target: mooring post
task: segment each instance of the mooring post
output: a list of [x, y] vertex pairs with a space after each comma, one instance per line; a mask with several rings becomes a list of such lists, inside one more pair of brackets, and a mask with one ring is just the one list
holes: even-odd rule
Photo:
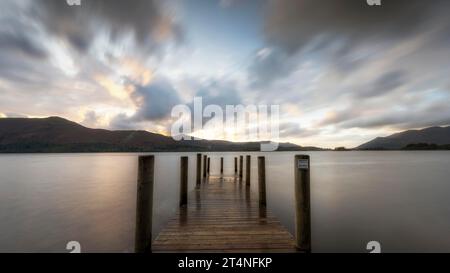
[[135, 243], [135, 252], [140, 253], [151, 252], [152, 236], [152, 225], [153, 203], [154, 172], [154, 156], [140, 156], [138, 160], [137, 198], [136, 213]]
[[224, 159], [225, 158], [221, 157], [221, 167], [220, 172], [222, 176], [224, 172]]
[[248, 155], [246, 157], [246, 185], [249, 186], [250, 186], [250, 180], [251, 164], [251, 157], [252, 156]]
[[311, 252], [311, 218], [310, 195], [310, 157], [307, 155], [296, 155], [295, 158], [295, 192], [296, 214], [296, 247], [302, 251]]
[[205, 177], [206, 179], [207, 173], [207, 157], [208, 156], [204, 155], [203, 170], [203, 177]]
[[180, 167], [181, 165], [180, 174], [180, 207], [186, 206], [187, 204], [188, 181], [188, 157], [181, 157], [181, 162]]
[[236, 176], [238, 172], [237, 160], [238, 160], [236, 156], [234, 159], [234, 170]]
[[265, 158], [264, 156], [260, 156], [259, 158], [258, 156], [258, 183], [259, 191], [258, 189], [259, 195], [259, 203], [260, 207], [265, 207], [267, 203], [266, 198], [266, 183], [265, 164]]
[[210, 159], [212, 158], [208, 157], [208, 162], [207, 165], [208, 163], [207, 169], [207, 173], [209, 177], [210, 174], [210, 166], [211, 160]]
[[243, 156], [240, 156], [239, 159], [239, 178], [242, 179], [243, 177]]
[[197, 155], [197, 162], [196, 179], [196, 184], [197, 188], [200, 187], [201, 183], [201, 166], [202, 156], [199, 152]]

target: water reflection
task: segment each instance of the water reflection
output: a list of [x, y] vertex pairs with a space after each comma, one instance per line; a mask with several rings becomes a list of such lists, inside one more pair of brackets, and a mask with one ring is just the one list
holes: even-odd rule
[[195, 195], [196, 209], [198, 210], [202, 207], [201, 202], [201, 189], [196, 189], [195, 191]]
[[187, 225], [188, 221], [188, 207], [186, 206], [182, 206], [181, 208], [180, 206], [180, 210], [179, 215], [180, 213], [179, 222], [180, 226], [184, 226]]
[[265, 206], [260, 206], [259, 211], [259, 218], [262, 219], [266, 219], [267, 217], [267, 207]]
[[251, 204], [250, 205], [251, 201], [251, 190], [250, 185], [245, 185], [245, 199], [247, 207], [250, 208]]

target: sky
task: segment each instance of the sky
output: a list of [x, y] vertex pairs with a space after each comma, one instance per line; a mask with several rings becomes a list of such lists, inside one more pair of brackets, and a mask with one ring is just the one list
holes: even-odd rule
[[[341, 146], [354, 147], [379, 136], [386, 136], [401, 130], [450, 125], [450, 0], [383, 0], [381, 6], [370, 6], [363, 0], [135, 0], [131, 1], [109, 0], [81, 0], [81, 6], [68, 6], [65, 0], [0, 0], [0, 117], [37, 117], [60, 116], [93, 128], [146, 130], [168, 135], [175, 118], [170, 115], [174, 106], [180, 104], [192, 105], [194, 97], [203, 97], [203, 104], [230, 105], [280, 105], [280, 140], [307, 146], [331, 148]], [[205, 138], [218, 138], [211, 132], [206, 132]], [[235, 141], [247, 140], [236, 136]]]

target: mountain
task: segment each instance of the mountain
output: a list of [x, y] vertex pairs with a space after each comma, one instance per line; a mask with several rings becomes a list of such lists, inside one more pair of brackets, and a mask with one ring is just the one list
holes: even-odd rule
[[[175, 141], [170, 137], [145, 131], [114, 131], [99, 129], [90, 129], [71, 121], [58, 117], [51, 117], [42, 119], [22, 118], [0, 118], [0, 153], [13, 153], [78, 152], [154, 152], [177, 151], [259, 151], [261, 143], [257, 142], [236, 143], [225, 141], [210, 141], [206, 140], [180, 141]], [[305, 150], [305, 148], [289, 143], [280, 143], [280, 150]], [[318, 149], [312, 147], [308, 149]]]
[[424, 144], [435, 145], [438, 150], [439, 146], [443, 146], [450, 144], [450, 126], [446, 127], [432, 127], [420, 130], [411, 130], [398, 133], [392, 135], [387, 137], [379, 137], [359, 146], [355, 149], [364, 150], [390, 150], [409, 149], [413, 147], [424, 146]]

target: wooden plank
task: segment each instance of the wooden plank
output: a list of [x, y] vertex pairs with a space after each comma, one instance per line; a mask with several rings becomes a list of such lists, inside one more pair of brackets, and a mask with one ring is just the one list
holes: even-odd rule
[[265, 208], [261, 208], [258, 197], [255, 198], [243, 182], [235, 177], [208, 177], [200, 187], [189, 194], [187, 207], [179, 210], [159, 234], [153, 243], [152, 252], [219, 252], [223, 253], [242, 252], [280, 252], [284, 253], [297, 252], [294, 238], [281, 224], [276, 217]]

